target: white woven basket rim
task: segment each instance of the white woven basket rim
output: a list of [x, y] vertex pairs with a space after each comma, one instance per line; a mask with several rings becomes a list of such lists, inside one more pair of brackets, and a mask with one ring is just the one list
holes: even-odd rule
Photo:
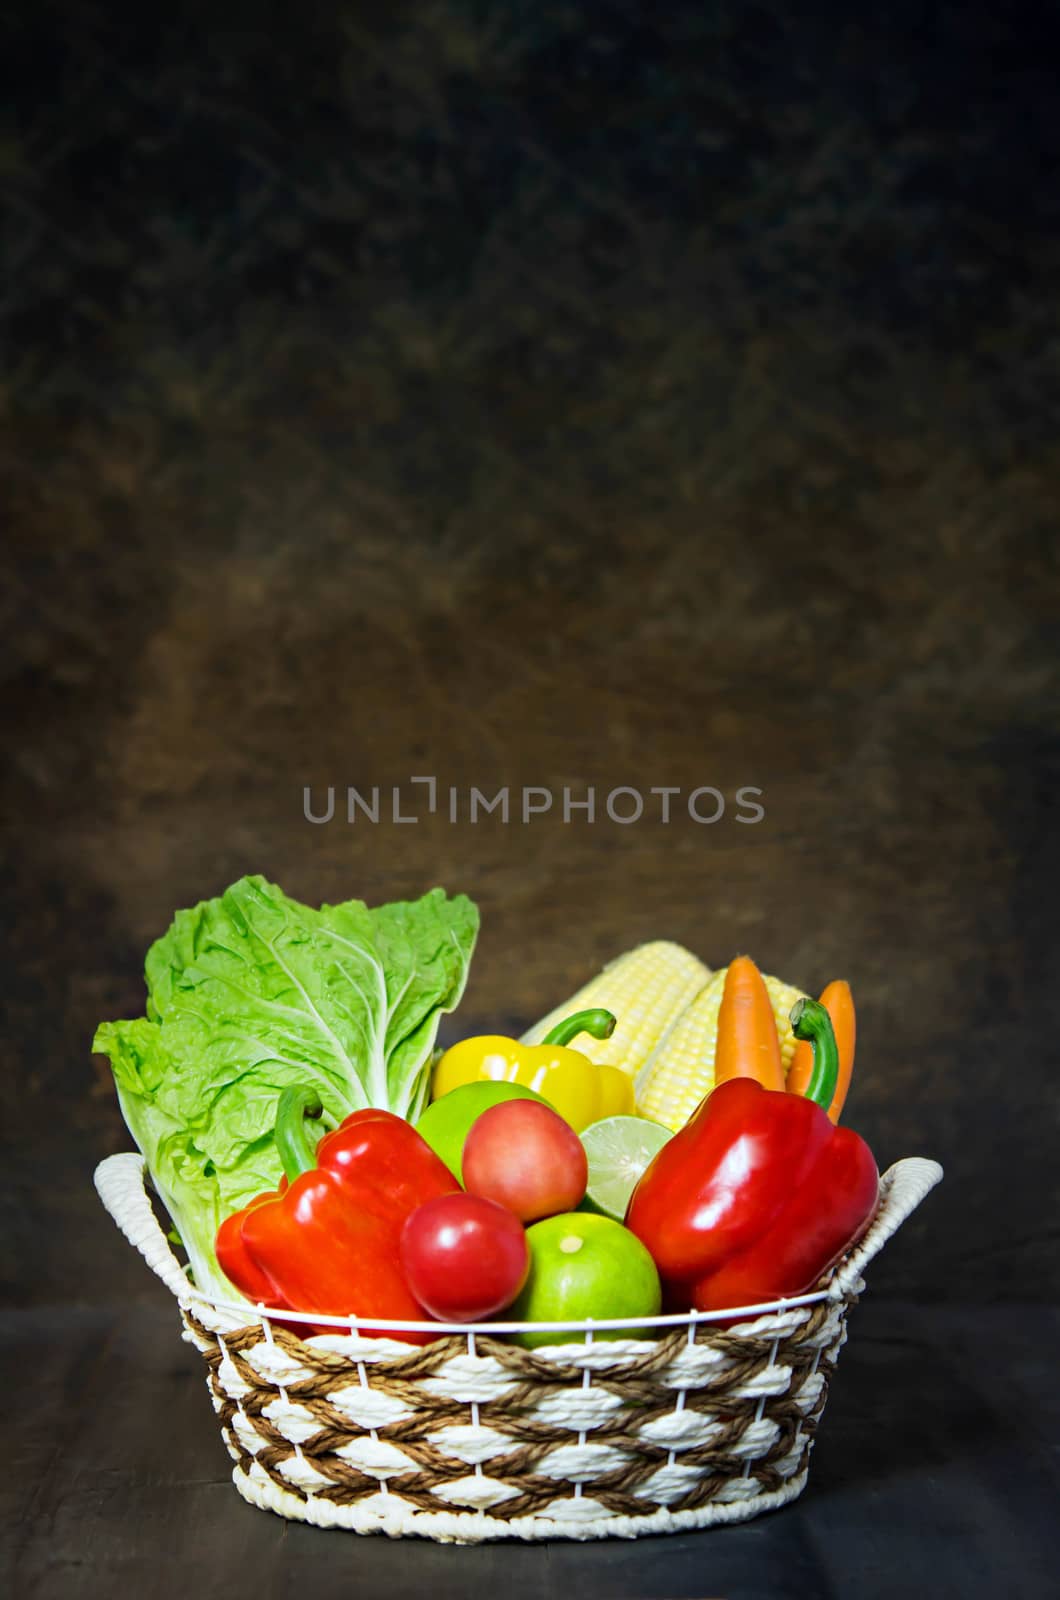
[[943, 1176], [943, 1169], [936, 1161], [912, 1156], [894, 1163], [882, 1176], [879, 1204], [872, 1224], [857, 1246], [837, 1264], [822, 1287], [808, 1294], [722, 1310], [624, 1318], [547, 1322], [490, 1321], [459, 1323], [328, 1316], [283, 1310], [240, 1299], [224, 1299], [205, 1294], [190, 1281], [155, 1217], [146, 1189], [148, 1178], [145, 1160], [139, 1153], [125, 1152], [110, 1156], [97, 1166], [94, 1177], [96, 1189], [109, 1215], [183, 1307], [205, 1306], [229, 1318], [237, 1316], [254, 1321], [272, 1320], [359, 1335], [363, 1326], [396, 1334], [407, 1332], [502, 1337], [520, 1331], [565, 1332], [591, 1340], [596, 1332], [629, 1331], [633, 1337], [647, 1327], [664, 1330], [720, 1321], [741, 1322], [829, 1300], [842, 1300], [861, 1290], [861, 1272]]

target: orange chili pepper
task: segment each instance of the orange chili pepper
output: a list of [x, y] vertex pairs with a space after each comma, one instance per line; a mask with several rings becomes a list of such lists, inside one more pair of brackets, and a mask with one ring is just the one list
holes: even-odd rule
[[[834, 1125], [838, 1122], [848, 1091], [854, 1062], [856, 1035], [856, 1014], [850, 986], [845, 980], [835, 980], [829, 984], [820, 995], [820, 1003], [824, 1005], [831, 1018], [839, 1055], [839, 1070], [835, 1092], [827, 1113]], [[813, 1046], [808, 1040], [797, 1044], [787, 1076], [786, 1087], [789, 1092], [804, 1094], [813, 1070]]]

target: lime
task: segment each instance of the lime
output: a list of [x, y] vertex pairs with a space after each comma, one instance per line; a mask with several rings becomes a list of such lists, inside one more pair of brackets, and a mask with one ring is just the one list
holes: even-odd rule
[[527, 1099], [545, 1103], [539, 1094], [527, 1087], [502, 1081], [483, 1080], [452, 1089], [428, 1106], [415, 1125], [418, 1132], [445, 1163], [457, 1179], [462, 1182], [462, 1155], [464, 1143], [472, 1124], [484, 1111], [501, 1102], [516, 1099]]
[[[661, 1287], [655, 1264], [642, 1242], [620, 1223], [604, 1216], [571, 1211], [537, 1222], [526, 1231], [531, 1260], [529, 1277], [520, 1295], [505, 1313], [505, 1320], [539, 1322], [654, 1316], [661, 1307]], [[578, 1339], [577, 1334], [543, 1330], [512, 1334], [513, 1341], [528, 1347], [565, 1343]], [[651, 1329], [637, 1328], [626, 1330], [602, 1330], [595, 1336], [602, 1339], [651, 1337]]]
[[584, 1208], [620, 1221], [624, 1219], [633, 1190], [648, 1165], [672, 1135], [669, 1129], [649, 1119], [631, 1115], [616, 1115], [591, 1124], [580, 1136], [588, 1158], [589, 1174]]

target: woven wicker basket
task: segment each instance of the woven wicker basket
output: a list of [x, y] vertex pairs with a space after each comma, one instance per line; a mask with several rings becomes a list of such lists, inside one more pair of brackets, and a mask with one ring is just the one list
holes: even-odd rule
[[594, 1331], [630, 1327], [630, 1323], [563, 1324], [572, 1342], [530, 1350], [505, 1341], [496, 1322], [445, 1334], [424, 1347], [360, 1334], [336, 1318], [336, 1333], [302, 1339], [261, 1312], [206, 1299], [192, 1287], [154, 1218], [140, 1156], [122, 1153], [100, 1164], [96, 1186], [109, 1213], [178, 1300], [187, 1338], [200, 1350], [239, 1492], [250, 1502], [286, 1517], [329, 1527], [466, 1542], [497, 1539], [632, 1537], [740, 1521], [795, 1499], [806, 1483], [808, 1459], [845, 1329], [847, 1311], [864, 1287], [861, 1270], [943, 1175], [936, 1162], [901, 1160], [883, 1176], [880, 1208], [869, 1232], [813, 1295], [748, 1310], [748, 1321], [721, 1329], [710, 1315], [658, 1318], [655, 1338], [594, 1339]]

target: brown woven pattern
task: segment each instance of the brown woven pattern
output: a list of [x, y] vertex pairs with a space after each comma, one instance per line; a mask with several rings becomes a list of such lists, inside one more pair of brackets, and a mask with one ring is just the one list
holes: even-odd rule
[[[777, 1489], [804, 1470], [840, 1345], [847, 1306], [824, 1303], [807, 1308], [802, 1323], [783, 1336], [731, 1333], [700, 1325], [693, 1348], [720, 1357], [695, 1387], [676, 1384], [672, 1372], [690, 1343], [687, 1328], [667, 1332], [641, 1354], [622, 1353], [587, 1375], [584, 1362], [563, 1362], [490, 1337], [478, 1337], [474, 1354], [497, 1363], [507, 1381], [503, 1396], [474, 1404], [433, 1391], [424, 1381], [438, 1377], [452, 1358], [469, 1354], [464, 1336], [449, 1336], [395, 1357], [365, 1362], [307, 1344], [284, 1328], [271, 1329], [271, 1341], [300, 1377], [281, 1386], [261, 1376], [247, 1353], [262, 1345], [263, 1329], [255, 1324], [220, 1337], [186, 1308], [184, 1322], [208, 1363], [210, 1388], [230, 1452], [246, 1473], [254, 1463], [285, 1492], [349, 1506], [383, 1488], [413, 1510], [466, 1510], [438, 1492], [479, 1470], [508, 1497], [480, 1508], [489, 1517], [508, 1520], [542, 1512], [557, 1501], [579, 1493], [618, 1515], [643, 1516], [664, 1507], [670, 1512], [694, 1510], [714, 1501], [731, 1481], [753, 1475], [763, 1493]], [[428, 1435], [471, 1421], [495, 1431], [505, 1442], [479, 1469], [440, 1448]], [[540, 1470], [556, 1449], [587, 1441], [621, 1454], [621, 1465], [576, 1479]], [[410, 1409], [408, 1414], [374, 1428], [359, 1425], [335, 1401], [348, 1388], [371, 1391]], [[552, 1418], [589, 1385], [619, 1402], [586, 1431], [534, 1414], [547, 1399]], [[670, 1447], [645, 1435], [645, 1427], [683, 1411], [714, 1425], [709, 1442]], [[408, 1470], [367, 1472], [336, 1452], [369, 1439], [397, 1448], [410, 1463]], [[279, 1400], [304, 1408], [318, 1428], [296, 1444], [265, 1414]], [[665, 1501], [639, 1489], [663, 1466], [693, 1469]], [[740, 1446], [753, 1423], [771, 1424], [776, 1432], [757, 1457]], [[760, 1381], [777, 1368], [790, 1369], [783, 1393], [766, 1393]], [[326, 1481], [309, 1492], [296, 1481], [305, 1463]], [[799, 1395], [815, 1372], [821, 1379], [808, 1402]]]

